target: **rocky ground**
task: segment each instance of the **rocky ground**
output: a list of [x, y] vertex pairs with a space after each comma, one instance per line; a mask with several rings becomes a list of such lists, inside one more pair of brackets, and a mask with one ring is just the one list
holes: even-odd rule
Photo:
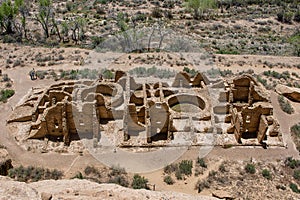
[[59, 200], [76, 199], [100, 199], [123, 200], [129, 200], [150, 199], [155, 200], [160, 199], [185, 200], [189, 199], [206, 200], [212, 200], [217, 198], [203, 196], [196, 196], [179, 193], [171, 192], [160, 192], [150, 191], [143, 189], [139, 190], [135, 190], [126, 188], [113, 184], [100, 184], [86, 180], [72, 179], [74, 180], [57, 180], [59, 181], [50, 180], [42, 181], [28, 184], [20, 182], [17, 182], [5, 177], [0, 177], [0, 182], [1, 186], [0, 191], [0, 199], [44, 200], [48, 200], [52, 199], [54, 200], [61, 199]]

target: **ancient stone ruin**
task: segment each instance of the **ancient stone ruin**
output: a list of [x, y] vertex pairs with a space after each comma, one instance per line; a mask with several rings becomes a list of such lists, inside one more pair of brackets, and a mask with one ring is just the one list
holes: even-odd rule
[[258, 143], [265, 143], [268, 139], [268, 137], [272, 137], [281, 140], [279, 132], [279, 125], [277, 121], [273, 116], [273, 106], [271, 105], [269, 93], [250, 75], [244, 75], [225, 81], [224, 83], [225, 91], [220, 94], [219, 100], [225, 102], [222, 108], [215, 107], [215, 113], [222, 112], [226, 114], [224, 121], [230, 124], [227, 130], [227, 133], [234, 134], [235, 138], [238, 143], [242, 143], [242, 139], [247, 139], [256, 138]]
[[[62, 142], [68, 147], [72, 141], [83, 139], [93, 140], [95, 147], [100, 144], [104, 136], [120, 147], [141, 146], [150, 146], [163, 145], [169, 143], [175, 144], [183, 140], [190, 145], [203, 145], [205, 135], [213, 134], [217, 139], [211, 143], [215, 145], [221, 145], [223, 141], [219, 139], [225, 134], [232, 144], [242, 143], [242, 139], [257, 138], [257, 143], [261, 143], [266, 140], [268, 136], [275, 137], [280, 140], [279, 127], [277, 122], [272, 115], [272, 108], [268, 95], [265, 90], [253, 77], [246, 75], [217, 83], [211, 83], [203, 73], [198, 73], [192, 78], [185, 72], [179, 72], [171, 83], [164, 82], [138, 83], [135, 79], [124, 72], [116, 71], [114, 80], [100, 80], [92, 81], [88, 80], [63, 82], [53, 85], [46, 89], [34, 87], [21, 104], [14, 111], [8, 122], [9, 126], [19, 127], [15, 137], [20, 142], [25, 142], [31, 139], [39, 139], [39, 141], [51, 141]], [[213, 94], [219, 94], [218, 102], [214, 99]], [[226, 124], [220, 128], [219, 124]]]

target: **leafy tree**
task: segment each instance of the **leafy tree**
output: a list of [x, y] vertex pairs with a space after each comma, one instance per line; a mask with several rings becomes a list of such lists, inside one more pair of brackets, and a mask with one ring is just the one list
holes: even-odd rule
[[82, 41], [84, 39], [85, 35], [85, 28], [86, 20], [84, 18], [78, 17], [76, 18], [72, 21], [69, 24], [69, 26], [72, 32], [72, 40], [76, 42], [77, 43], [78, 41]]
[[212, 9], [216, 7], [216, 0], [189, 0], [186, 2], [186, 6], [187, 8], [192, 10], [195, 19], [199, 19], [203, 18], [205, 12], [206, 12], [210, 9]]
[[28, 2], [26, 3], [24, 3], [24, 0], [16, 0], [15, 3], [17, 4], [19, 11], [19, 12], [21, 16], [21, 24], [24, 34], [25, 38], [27, 39], [26, 21], [27, 17], [29, 14]]
[[38, 14], [36, 14], [35, 18], [41, 25], [43, 29], [45, 37], [48, 38], [50, 37], [50, 25], [51, 21], [53, 21], [54, 16], [54, 12], [52, 6], [52, 1], [50, 0], [38, 0], [39, 7], [38, 12]]
[[13, 3], [12, 4], [11, 0], [7, 0], [3, 2], [0, 7], [0, 26], [5, 30], [6, 34], [10, 34], [14, 33], [13, 27], [15, 26], [15, 19], [19, 12], [19, 6], [23, 4], [23, 0], [17, 0]]
[[296, 56], [300, 57], [300, 30], [297, 30], [289, 39], [290, 44], [292, 44], [294, 48], [294, 52], [295, 56]]

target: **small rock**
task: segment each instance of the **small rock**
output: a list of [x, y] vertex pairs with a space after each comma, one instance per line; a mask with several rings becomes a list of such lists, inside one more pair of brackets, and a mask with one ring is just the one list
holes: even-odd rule
[[212, 192], [213, 197], [216, 197], [220, 199], [235, 199], [233, 196], [226, 191], [220, 190], [216, 190]]
[[51, 200], [52, 198], [52, 194], [47, 193], [43, 192], [41, 195], [41, 199], [44, 200]]

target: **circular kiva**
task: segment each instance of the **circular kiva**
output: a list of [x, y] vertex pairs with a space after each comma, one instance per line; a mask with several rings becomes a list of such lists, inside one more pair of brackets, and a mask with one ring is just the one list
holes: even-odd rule
[[[206, 155], [211, 149], [213, 142], [211, 131], [211, 121], [209, 95], [205, 80], [201, 72], [192, 77], [186, 73], [178, 73], [171, 84], [160, 81], [151, 83], [139, 81], [125, 72], [115, 71], [115, 78], [111, 80], [99, 80], [88, 86], [77, 85], [75, 92], [75, 98], [74, 120], [80, 136], [85, 146], [94, 157], [100, 162], [109, 166], [118, 165], [130, 172], [145, 172], [152, 171], [162, 168], [178, 159], [189, 149], [191, 145], [200, 146], [199, 156]], [[163, 30], [165, 42], [160, 47], [160, 51], [169, 52], [176, 60], [176, 54], [181, 60], [185, 58], [188, 63], [198, 63], [193, 67], [196, 69], [203, 64], [203, 56], [197, 55], [200, 51], [196, 42], [169, 30]], [[155, 44], [159, 44], [162, 35], [154, 32], [153, 41], [148, 49], [148, 38], [144, 39], [146, 46], [142, 42], [137, 51], [133, 49], [121, 47], [122, 42], [117, 40], [104, 41], [101, 48], [107, 52], [116, 50], [124, 53], [117, 59], [111, 59], [111, 64], [107, 67], [114, 67], [116, 63], [129, 66], [128, 62], [134, 62], [133, 54], [142, 53], [147, 50], [153, 54], [158, 53]], [[135, 30], [143, 32], [142, 36], [146, 37], [153, 31], [144, 31], [149, 29]], [[189, 51], [193, 54], [189, 60]], [[179, 53], [182, 49], [184, 53]]]

